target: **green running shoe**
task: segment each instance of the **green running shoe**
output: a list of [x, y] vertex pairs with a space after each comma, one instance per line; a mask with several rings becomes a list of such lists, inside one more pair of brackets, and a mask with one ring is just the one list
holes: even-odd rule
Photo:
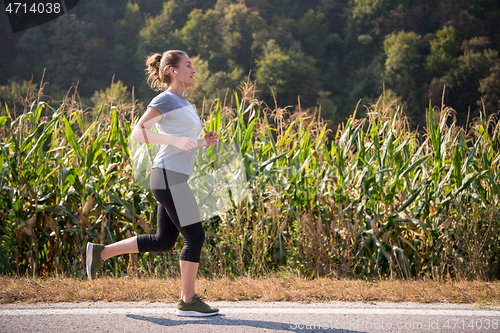
[[86, 252], [86, 267], [87, 275], [90, 280], [95, 280], [97, 271], [103, 266], [104, 262], [100, 255], [103, 249], [104, 249], [104, 245], [100, 245], [91, 243], [87, 243]]
[[177, 316], [194, 317], [203, 316], [211, 316], [219, 314], [219, 309], [210, 306], [202, 301], [196, 293], [192, 301], [186, 304], [182, 299], [179, 299], [177, 308], [176, 313]]

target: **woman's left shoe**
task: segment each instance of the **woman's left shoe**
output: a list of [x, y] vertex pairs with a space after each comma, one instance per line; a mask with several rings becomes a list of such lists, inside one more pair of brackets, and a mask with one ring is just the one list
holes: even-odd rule
[[104, 245], [95, 244], [91, 243], [87, 243], [86, 252], [86, 267], [87, 275], [90, 280], [95, 280], [97, 271], [103, 266], [104, 262], [100, 255], [103, 249], [104, 249]]
[[196, 317], [201, 316], [211, 316], [216, 315], [220, 312], [218, 308], [212, 307], [202, 301], [196, 293], [192, 301], [186, 304], [182, 299], [179, 299], [177, 308], [176, 313], [177, 316]]

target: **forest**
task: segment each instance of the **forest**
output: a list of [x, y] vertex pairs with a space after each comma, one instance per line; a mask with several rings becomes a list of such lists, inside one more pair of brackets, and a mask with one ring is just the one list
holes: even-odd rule
[[375, 103], [384, 90], [389, 99], [397, 100], [413, 129], [421, 129], [425, 123], [426, 108], [431, 100], [433, 105], [440, 105], [444, 94], [444, 103], [456, 111], [457, 124], [463, 127], [482, 112], [487, 116], [498, 113], [500, 96], [500, 2], [492, 0], [320, 0], [302, 1], [280, 0], [89, 0], [81, 2], [66, 15], [45, 24], [13, 34], [5, 14], [0, 21], [2, 55], [0, 59], [0, 102], [14, 108], [28, 88], [30, 79], [37, 85], [44, 76], [44, 94], [60, 100], [71, 87], [77, 86], [82, 102], [89, 107], [98, 106], [112, 85], [114, 94], [125, 100], [137, 99], [144, 108], [156, 93], [147, 86], [144, 72], [146, 55], [175, 48], [185, 50], [190, 56], [197, 71], [196, 85], [188, 91], [188, 99], [199, 108], [218, 97], [223, 98], [249, 79], [255, 82], [259, 98], [272, 108], [280, 107], [321, 109], [321, 115], [333, 129], [346, 120], [360, 101], [358, 117], [366, 117], [366, 107]]

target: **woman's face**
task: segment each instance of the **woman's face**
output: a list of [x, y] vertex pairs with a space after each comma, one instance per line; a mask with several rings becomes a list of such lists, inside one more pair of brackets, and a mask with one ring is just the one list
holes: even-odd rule
[[185, 55], [183, 55], [176, 70], [179, 74], [183, 81], [185, 86], [188, 87], [194, 85], [194, 75], [196, 71], [192, 65], [191, 61], [189, 57]]

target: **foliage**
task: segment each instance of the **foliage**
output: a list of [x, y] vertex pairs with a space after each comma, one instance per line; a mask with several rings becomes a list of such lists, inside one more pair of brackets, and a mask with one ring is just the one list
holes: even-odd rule
[[[235, 108], [215, 102], [203, 122], [206, 131], [216, 130], [222, 142], [231, 142], [240, 147], [245, 164], [249, 190], [245, 201], [227, 212], [206, 222], [206, 241], [202, 254], [200, 273], [206, 276], [259, 276], [287, 267], [302, 276], [431, 278], [438, 279], [450, 277], [484, 279], [498, 279], [500, 221], [499, 184], [500, 139], [498, 122], [493, 119], [478, 118], [467, 132], [456, 126], [450, 107], [428, 108], [427, 135], [422, 139], [410, 129], [399, 107], [382, 95], [378, 102], [369, 108], [368, 119], [355, 119], [357, 109], [344, 126], [339, 127], [333, 142], [326, 144], [327, 128], [323, 121], [305, 112], [297, 113], [285, 120], [286, 109], [261, 109], [262, 102], [255, 98], [255, 88], [248, 83], [234, 96]], [[128, 143], [133, 125], [138, 118], [135, 104], [101, 106], [89, 126], [85, 126], [79, 105], [69, 98], [56, 110], [37, 98], [35, 91], [29, 110], [14, 117], [6, 107], [0, 118], [1, 143], [0, 216], [2, 221], [0, 251], [0, 268], [3, 274], [63, 275], [85, 277], [84, 249], [87, 241], [109, 243], [154, 230], [156, 218], [155, 200], [151, 193], [133, 182]], [[105, 274], [115, 276], [135, 273], [152, 276], [176, 276], [179, 272], [176, 264], [183, 244], [181, 240], [171, 252], [160, 254], [151, 253], [116, 257], [106, 263]], [[440, 111], [436, 119], [433, 111]]]
[[480, 85], [479, 90], [482, 95], [481, 105], [484, 105], [485, 110], [487, 115], [494, 115], [496, 110], [500, 110], [500, 64], [496, 63], [490, 70], [490, 75], [480, 81]]
[[456, 32], [453, 26], [445, 26], [444, 28], [436, 33], [436, 38], [430, 41], [430, 46], [431, 54], [426, 59], [426, 69], [435, 76], [443, 76], [450, 68], [454, 66], [454, 63], [459, 50], [459, 45], [456, 39]]
[[96, 91], [91, 99], [94, 104], [94, 109], [98, 110], [101, 104], [110, 102], [109, 103], [110, 106], [118, 104], [117, 102], [126, 103], [134, 103], [133, 97], [126, 86], [124, 86], [122, 81], [118, 81], [114, 83], [109, 87], [104, 90]]
[[[205, 87], [197, 89], [197, 102], [217, 96], [216, 90], [234, 93], [236, 86], [250, 75], [251, 80], [258, 79], [259, 88], [258, 97], [268, 105], [274, 105], [274, 97], [283, 105], [297, 106], [300, 94], [302, 107], [311, 108], [335, 104], [335, 117], [328, 119], [332, 129], [345, 122], [359, 101], [364, 105], [375, 102], [385, 87], [398, 95], [413, 129], [425, 127], [424, 110], [429, 99], [440, 100], [446, 85], [445, 101], [457, 111], [457, 125], [467, 127], [467, 121], [478, 117], [484, 100], [490, 100], [492, 95], [479, 86], [491, 82], [492, 69], [500, 60], [491, 55], [500, 50], [500, 32], [494, 28], [500, 19], [499, 5], [493, 0], [476, 1], [462, 0], [453, 1], [361, 0], [324, 0], [306, 1], [276, 0], [243, 1], [237, 0], [115, 0], [106, 2], [90, 0], [76, 6], [69, 14], [38, 27], [16, 34], [12, 34], [7, 21], [0, 22], [2, 57], [0, 61], [0, 86], [41, 78], [45, 69], [45, 80], [51, 83], [55, 91], [78, 85], [81, 98], [87, 101], [98, 91], [106, 89], [113, 77], [134, 90], [141, 101], [155, 97], [144, 77], [145, 57], [152, 52], [162, 52], [168, 49], [181, 49], [207, 63], [211, 81]], [[500, 111], [495, 103], [487, 102], [488, 115]], [[267, 47], [272, 39], [275, 45], [273, 52]], [[320, 91], [332, 92], [327, 99]], [[278, 62], [276, 66], [268, 61], [274, 57]], [[302, 70], [291, 73], [287, 66], [295, 71], [299, 65]]]
[[277, 96], [277, 102], [281, 105], [295, 105], [295, 101], [299, 95], [302, 102], [306, 106], [311, 106], [315, 102], [318, 89], [318, 74], [314, 64], [314, 59], [310, 56], [305, 55], [302, 51], [300, 46], [296, 44], [288, 50], [282, 50], [275, 40], [270, 39], [264, 49], [264, 55], [257, 63], [258, 69], [256, 73], [256, 79], [263, 88], [263, 94], [267, 101], [274, 95]]
[[413, 122], [412, 125], [415, 127], [422, 124], [425, 118], [420, 115], [416, 109], [419, 109], [417, 91], [418, 85], [416, 81], [416, 77], [421, 68], [421, 60], [418, 50], [421, 45], [421, 37], [412, 31], [407, 33], [402, 31], [397, 34], [392, 34], [386, 37], [384, 43], [384, 50], [386, 55], [384, 76], [389, 88], [393, 90], [414, 109], [405, 111]]

